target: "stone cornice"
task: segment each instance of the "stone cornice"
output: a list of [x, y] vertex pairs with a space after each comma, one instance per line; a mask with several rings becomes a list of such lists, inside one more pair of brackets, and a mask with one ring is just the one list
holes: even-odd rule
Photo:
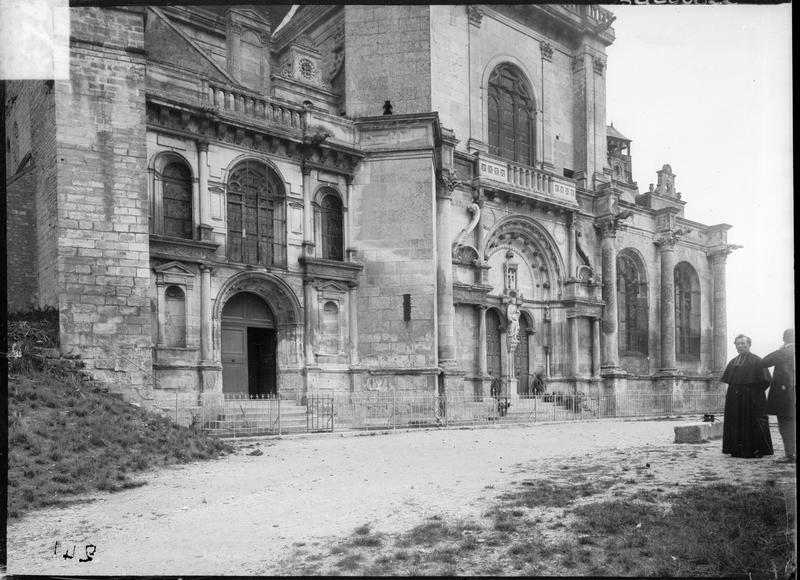
[[338, 144], [329, 143], [324, 139], [316, 139], [304, 133], [301, 128], [278, 124], [272, 124], [265, 120], [260, 127], [245, 120], [232, 118], [212, 107], [203, 107], [171, 102], [156, 96], [148, 95], [147, 104], [148, 128], [194, 140], [203, 140], [241, 147], [266, 154], [298, 160], [307, 166], [328, 171], [352, 175], [357, 164], [363, 155], [359, 150]]
[[305, 275], [304, 282], [317, 286], [321, 286], [328, 282], [339, 282], [344, 284], [348, 287], [353, 287], [358, 286], [358, 278], [364, 267], [363, 263], [351, 262], [347, 262], [301, 256], [299, 260], [305, 271]]
[[706, 253], [708, 259], [712, 261], [719, 260], [725, 261], [728, 255], [734, 251], [743, 247], [744, 246], [733, 244], [725, 244], [724, 246], [709, 249]]

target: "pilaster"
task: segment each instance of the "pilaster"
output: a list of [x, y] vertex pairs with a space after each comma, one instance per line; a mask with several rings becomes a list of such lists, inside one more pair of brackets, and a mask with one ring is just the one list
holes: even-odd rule
[[727, 360], [727, 317], [726, 294], [726, 261], [729, 254], [741, 246], [726, 244], [712, 250], [707, 253], [708, 258], [711, 265], [713, 290], [712, 303], [712, 344], [713, 348], [712, 373], [720, 373], [724, 370]]
[[198, 140], [196, 143], [198, 155], [198, 169], [199, 223], [199, 239], [202, 241], [211, 241], [213, 228], [210, 224], [210, 201], [208, 183], [208, 157], [209, 145], [208, 141], [202, 140]]

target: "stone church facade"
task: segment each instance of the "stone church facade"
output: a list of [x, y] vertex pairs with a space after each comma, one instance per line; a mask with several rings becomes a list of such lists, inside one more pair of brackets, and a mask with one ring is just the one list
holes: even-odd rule
[[484, 395], [498, 376], [510, 396], [527, 392], [534, 372], [548, 376], [549, 389], [565, 392], [659, 392], [718, 389], [716, 374], [726, 362], [725, 269], [728, 224], [706, 226], [684, 218], [684, 202], [669, 164], [657, 170], [656, 182], [642, 193], [632, 178], [631, 140], [606, 122], [606, 48], [614, 41], [611, 13], [593, 5], [302, 6], [278, 26], [261, 7], [117, 7], [71, 8], [70, 80], [8, 82], [6, 99], [10, 310], [49, 305], [59, 308], [62, 353], [80, 355], [93, 374], [144, 404], [159, 406], [215, 400], [228, 393], [293, 398], [334, 391], [417, 390]]

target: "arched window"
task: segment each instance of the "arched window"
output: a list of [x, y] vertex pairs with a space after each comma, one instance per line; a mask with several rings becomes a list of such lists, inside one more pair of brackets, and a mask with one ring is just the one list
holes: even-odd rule
[[700, 289], [699, 278], [694, 268], [686, 262], [681, 262], [675, 267], [674, 274], [675, 298], [675, 324], [676, 354], [679, 358], [690, 359], [700, 359]]
[[623, 351], [633, 353], [648, 354], [648, 319], [649, 315], [647, 293], [647, 287], [643, 274], [634, 259], [627, 255], [621, 253], [617, 258], [617, 293], [618, 315], [618, 332], [619, 348]]
[[179, 286], [169, 286], [165, 292], [165, 304], [166, 308], [164, 324], [166, 345], [170, 347], [186, 347], [186, 308], [184, 291]]
[[150, 232], [162, 235], [187, 239], [193, 239], [192, 181], [190, 167], [183, 161], [170, 155], [159, 158], [154, 169], [153, 196], [151, 205], [150, 226]]
[[284, 189], [276, 173], [264, 163], [248, 160], [234, 168], [228, 181], [227, 194], [227, 255], [230, 260], [250, 264], [283, 266], [286, 262], [285, 251], [285, 224]]
[[319, 203], [315, 208], [316, 214], [315, 222], [318, 242], [320, 246], [319, 251], [322, 258], [332, 260], [342, 261], [344, 257], [343, 238], [343, 208], [339, 196], [332, 192], [324, 194]]
[[173, 162], [165, 166], [162, 174], [163, 188], [162, 198], [164, 227], [163, 234], [170, 236], [192, 239], [192, 191], [191, 176], [188, 168], [183, 163]]
[[488, 90], [488, 128], [490, 153], [517, 162], [533, 166], [535, 158], [534, 145], [534, 129], [535, 107], [532, 93], [522, 73], [515, 67], [509, 64], [501, 64], [494, 70], [489, 79]]

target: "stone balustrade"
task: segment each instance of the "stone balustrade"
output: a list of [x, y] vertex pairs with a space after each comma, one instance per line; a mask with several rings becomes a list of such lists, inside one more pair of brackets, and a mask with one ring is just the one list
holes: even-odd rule
[[562, 178], [546, 171], [486, 154], [481, 153], [478, 160], [478, 177], [511, 185], [513, 190], [534, 193], [549, 199], [577, 204], [575, 184], [566, 178]]
[[267, 98], [261, 97], [248, 92], [209, 83], [206, 95], [207, 104], [216, 108], [221, 112], [269, 123], [281, 125], [297, 129], [301, 129], [301, 120], [304, 111], [300, 108], [277, 103]]

